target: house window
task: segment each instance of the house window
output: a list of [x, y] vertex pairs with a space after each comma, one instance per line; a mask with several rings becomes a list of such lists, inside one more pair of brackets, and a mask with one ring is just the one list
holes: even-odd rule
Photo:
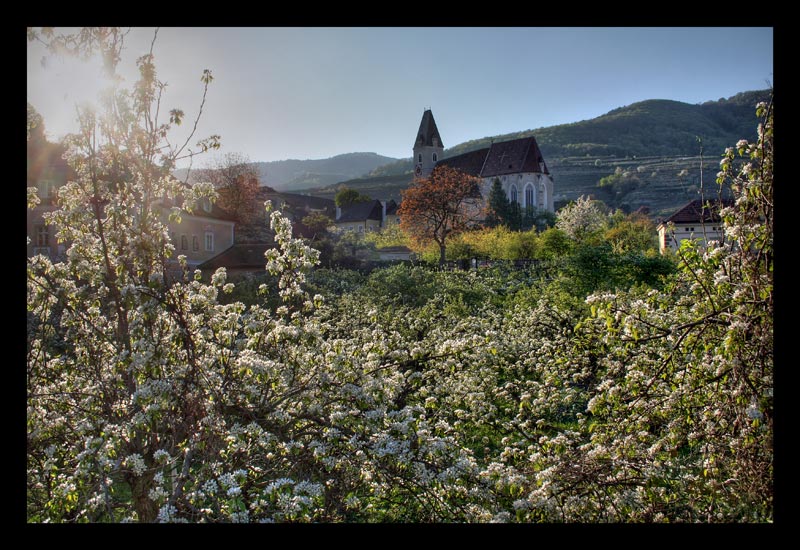
[[438, 161], [438, 158], [437, 153], [433, 153], [432, 156], [432, 160], [434, 163]]
[[513, 202], [518, 202], [518, 194], [516, 185], [512, 185], [509, 192], [510, 201]]
[[534, 188], [530, 181], [525, 188], [525, 207], [531, 207], [535, 206]]
[[209, 231], [206, 231], [205, 236], [205, 250], [208, 251], [213, 252], [214, 250], [214, 236], [213, 232]]
[[44, 199], [55, 198], [57, 186], [55, 181], [48, 179], [43, 179], [38, 182], [39, 193], [40, 199]]
[[210, 213], [212, 209], [212, 206], [209, 198], [203, 198], [201, 202], [202, 208], [205, 212]]
[[49, 179], [42, 179], [37, 182], [38, 194], [42, 205], [49, 205], [53, 204], [57, 197], [58, 184], [53, 180]]
[[35, 228], [36, 247], [49, 247], [49, 233], [47, 225], [36, 225]]
[[418, 156], [418, 162], [421, 163], [422, 163], [422, 156], [421, 152]]
[[193, 235], [192, 238], [192, 250], [195, 251], [199, 251], [200, 247], [199, 246], [199, 239], [197, 235]]
[[181, 250], [188, 250], [188, 243], [187, 236], [185, 235], [181, 235]]

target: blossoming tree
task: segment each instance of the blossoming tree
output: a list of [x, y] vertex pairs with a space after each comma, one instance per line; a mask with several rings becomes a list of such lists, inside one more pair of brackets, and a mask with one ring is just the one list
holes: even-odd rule
[[[554, 282], [515, 280], [485, 273], [407, 273], [415, 300], [397, 298], [389, 285], [367, 284], [361, 289], [311, 296], [308, 279], [319, 253], [291, 235], [291, 223], [276, 210], [269, 215], [277, 246], [265, 255], [265, 269], [274, 275], [275, 286], [262, 285], [262, 301], [251, 306], [225, 299], [235, 288], [220, 269], [207, 282], [179, 256], [180, 276], [169, 276], [173, 251], [154, 200], [165, 195], [179, 202], [173, 216], [215, 194], [208, 184], [186, 189], [167, 176], [179, 152], [165, 138], [183, 114], [175, 109], [166, 125], [155, 119], [161, 86], [150, 54], [140, 60], [141, 78], [132, 91], [115, 94], [102, 117], [84, 113], [80, 133], [70, 138], [68, 156], [77, 176], [58, 193], [59, 207], [49, 219], [68, 248], [63, 263], [36, 256], [27, 261], [27, 509], [29, 521], [175, 521], [179, 522], [398, 521], [772, 521], [773, 448], [772, 105], [759, 105], [759, 140], [726, 151], [718, 181], [736, 196], [735, 205], [722, 211], [726, 239], [702, 250], [689, 241], [679, 250], [681, 268], [662, 289], [641, 285], [578, 299]], [[372, 282], [404, 275], [398, 270], [376, 274]], [[111, 40], [117, 33], [87, 33]]]

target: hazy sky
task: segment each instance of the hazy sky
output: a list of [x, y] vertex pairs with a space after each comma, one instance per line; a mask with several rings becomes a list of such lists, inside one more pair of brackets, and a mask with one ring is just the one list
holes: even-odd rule
[[[322, 158], [350, 152], [373, 152], [397, 158], [409, 157], [424, 108], [432, 108], [445, 147], [481, 137], [590, 119], [622, 106], [648, 99], [671, 99], [695, 104], [765, 87], [773, 81], [773, 32], [771, 28], [556, 28], [462, 28], [365, 27], [355, 28], [163, 28], [159, 30], [154, 52], [159, 79], [168, 83], [163, 109], [182, 108], [188, 117], [196, 113], [202, 94], [201, 73], [208, 67], [214, 76], [196, 137], [221, 134], [224, 152], [241, 152], [253, 161]], [[43, 50], [36, 43], [28, 43], [27, 99], [42, 115], [51, 140], [76, 129], [74, 102], [94, 97], [103, 82], [94, 64], [55, 58], [42, 65]], [[121, 73], [131, 85], [135, 79], [134, 60], [149, 50], [154, 28], [133, 28], [127, 38]]]

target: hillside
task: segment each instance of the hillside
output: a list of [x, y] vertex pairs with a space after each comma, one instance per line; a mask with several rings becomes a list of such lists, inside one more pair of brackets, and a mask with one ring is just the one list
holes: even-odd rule
[[[252, 163], [259, 171], [261, 184], [269, 186], [279, 191], [288, 191], [330, 185], [342, 181], [366, 175], [380, 166], [396, 161], [396, 159], [369, 152], [343, 154], [324, 159], [316, 159], [302, 160], [292, 159], [268, 162], [256, 162]], [[174, 173], [181, 179], [185, 176], [187, 170], [178, 170]]]
[[[695, 105], [667, 100], [647, 100], [617, 109], [591, 120], [471, 140], [445, 150], [443, 158], [490, 146], [492, 141], [503, 141], [535, 135], [555, 182], [555, 198], [556, 208], [583, 195], [593, 195], [613, 207], [634, 210], [645, 205], [653, 217], [665, 216], [700, 194], [701, 180], [706, 192], [713, 188], [719, 158], [726, 147], [732, 146], [740, 139], [755, 139], [754, 107], [757, 102], [768, 98], [769, 91], [742, 92], [730, 98]], [[335, 186], [321, 186], [305, 191], [319, 196], [332, 198], [338, 185], [346, 185], [374, 198], [399, 200], [401, 190], [411, 181], [412, 159], [408, 157], [375, 169], [370, 176], [341, 181]], [[639, 183], [637, 187], [621, 195], [609, 193], [596, 187], [600, 179], [613, 173], [618, 168], [636, 175]], [[701, 179], [700, 146], [697, 136], [702, 137], [704, 160]]]
[[[669, 100], [647, 100], [616, 109], [590, 120], [481, 138], [461, 143], [444, 151], [443, 158], [490, 146], [493, 141], [505, 141], [534, 135], [549, 165], [555, 159], [579, 156], [603, 157], [664, 156], [669, 157], [698, 155], [699, 150], [697, 136], [702, 137], [705, 154], [711, 156], [721, 155], [725, 148], [734, 144], [741, 138], [755, 139], [754, 108], [756, 103], [768, 97], [768, 90], [741, 92], [730, 98], [695, 105]], [[377, 176], [395, 175], [412, 172], [413, 167], [411, 157], [375, 169], [370, 175]]]

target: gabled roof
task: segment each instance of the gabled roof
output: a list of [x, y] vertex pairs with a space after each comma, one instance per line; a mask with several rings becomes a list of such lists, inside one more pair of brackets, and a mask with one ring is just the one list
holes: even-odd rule
[[444, 147], [439, 132], [432, 114], [432, 111], [428, 109], [424, 111], [423, 115], [415, 142], [414, 147], [425, 146], [434, 146], [433, 140], [434, 136], [438, 142], [435, 146]]
[[472, 151], [455, 156], [446, 158], [439, 161], [436, 165], [445, 165], [470, 175], [479, 177], [490, 148], [484, 148], [478, 150]]
[[[697, 223], [716, 223], [722, 220], [719, 215], [720, 205], [720, 200], [707, 200], [695, 199], [686, 204], [660, 223], [663, 225], [671, 222], [676, 224]], [[721, 205], [725, 207], [733, 205], [733, 201], [729, 199], [723, 199]]]
[[503, 142], [493, 143], [490, 148], [481, 172], [481, 177], [488, 177], [513, 173], [526, 172], [534, 172], [549, 173], [545, 164], [537, 143], [534, 137], [529, 137]]
[[442, 159], [436, 165], [446, 165], [459, 170], [473, 176], [486, 177], [525, 172], [550, 174], [534, 136], [507, 141], [494, 143], [489, 147]]
[[341, 209], [341, 214], [339, 218], [335, 220], [337, 223], [344, 222], [353, 222], [364, 221], [369, 219], [381, 221], [383, 208], [379, 200], [374, 200], [369, 202], [355, 203]]
[[264, 255], [267, 250], [275, 247], [275, 244], [267, 243], [255, 243], [253, 244], [235, 244], [211, 259], [198, 265], [198, 268], [202, 270], [215, 270], [220, 267], [224, 267], [227, 269], [265, 269], [266, 261]]
[[390, 201], [386, 203], [386, 215], [394, 215], [396, 214], [399, 207], [397, 203], [392, 198]]

